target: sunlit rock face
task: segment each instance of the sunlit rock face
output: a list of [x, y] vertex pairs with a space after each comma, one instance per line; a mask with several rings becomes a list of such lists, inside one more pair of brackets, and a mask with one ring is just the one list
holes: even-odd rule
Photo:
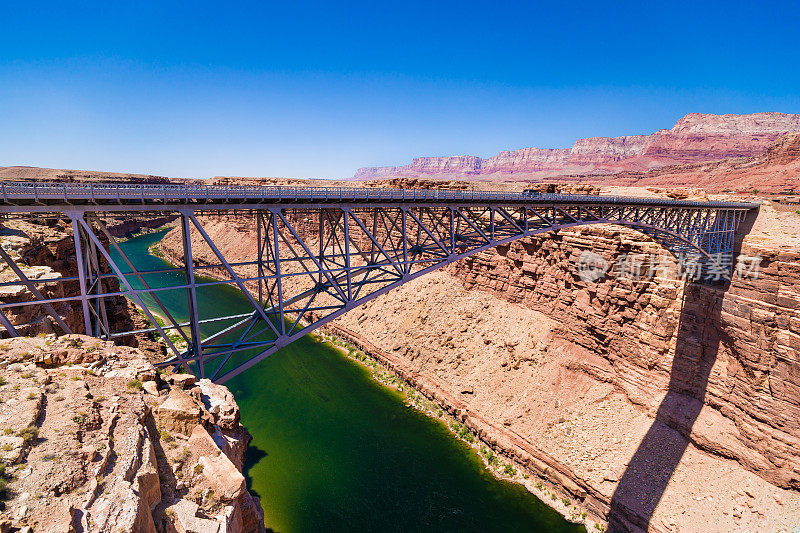
[[430, 176], [453, 178], [501, 179], [515, 174], [519, 177], [547, 177], [576, 174], [606, 174], [628, 170], [640, 171], [676, 164], [710, 161], [734, 157], [750, 157], [764, 152], [782, 136], [788, 133], [800, 132], [800, 115], [768, 112], [745, 115], [720, 115], [693, 113], [682, 118], [670, 129], [661, 130], [651, 134], [615, 137], [591, 137], [577, 140], [572, 148], [527, 148], [502, 152], [487, 159], [471, 156], [431, 157], [415, 158], [410, 165], [387, 167], [367, 167], [359, 169], [353, 177], [360, 180], [391, 177]]

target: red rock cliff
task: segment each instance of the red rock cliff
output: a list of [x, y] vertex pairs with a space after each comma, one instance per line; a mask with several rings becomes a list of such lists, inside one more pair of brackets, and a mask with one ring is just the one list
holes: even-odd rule
[[692, 113], [682, 118], [669, 130], [662, 130], [649, 135], [614, 137], [596, 137], [578, 140], [571, 149], [553, 149], [531, 148], [504, 152], [487, 159], [470, 156], [416, 158], [410, 165], [391, 167], [371, 167], [358, 169], [355, 179], [411, 176], [462, 177], [477, 177], [485, 179], [500, 179], [515, 174], [519, 177], [545, 177], [574, 174], [603, 174], [626, 170], [645, 170], [672, 164], [717, 160], [726, 158], [754, 156], [766, 150], [780, 137], [787, 133], [800, 131], [800, 115], [769, 112], [746, 115], [719, 115]]

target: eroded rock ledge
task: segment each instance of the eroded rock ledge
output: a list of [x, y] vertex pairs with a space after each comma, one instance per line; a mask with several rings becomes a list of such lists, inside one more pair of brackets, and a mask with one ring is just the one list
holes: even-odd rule
[[3, 532], [31, 527], [36, 531], [61, 532], [241, 532], [264, 531], [263, 514], [259, 501], [246, 490], [242, 467], [250, 436], [239, 421], [239, 409], [227, 388], [184, 374], [159, 373], [139, 350], [80, 335], [9, 339], [0, 342], [0, 365], [4, 382], [0, 388], [0, 442], [8, 486], [0, 523]]

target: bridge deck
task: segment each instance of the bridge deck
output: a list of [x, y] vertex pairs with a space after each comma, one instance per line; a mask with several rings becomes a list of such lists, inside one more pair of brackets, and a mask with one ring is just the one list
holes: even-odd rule
[[150, 206], [155, 210], [163, 210], [167, 207], [185, 205], [230, 207], [234, 205], [264, 205], [309, 203], [318, 204], [369, 203], [445, 204], [452, 203], [464, 204], [487, 203], [518, 204], [638, 205], [653, 207], [669, 207], [751, 209], [759, 207], [756, 203], [712, 201], [696, 201], [617, 196], [550, 194], [530, 194], [510, 192], [412, 189], [252, 186], [220, 186], [161, 184], [95, 183], [3, 182], [0, 186], [0, 212], [41, 211], [43, 207], [63, 208], [136, 206]]
[[[0, 259], [17, 275], [0, 286], [24, 286], [31, 297], [0, 302], [0, 323], [8, 336], [36, 333], [43, 320], [66, 333], [80, 331], [109, 340], [149, 331], [157, 332], [174, 358], [163, 364], [181, 364], [222, 383], [319, 326], [407, 282], [466, 257], [526, 237], [592, 224], [615, 224], [631, 227], [653, 239], [672, 255], [689, 281], [730, 280], [737, 245], [759, 205], [754, 203], [693, 201], [592, 195], [535, 194], [481, 191], [180, 185], [164, 184], [0, 182], [0, 214], [6, 217], [56, 217], [71, 224], [77, 275], [30, 279], [7, 251], [0, 247]], [[182, 243], [184, 263], [155, 271], [138, 270], [106, 226], [106, 219], [135, 212], [149, 215], [171, 213], [180, 223], [176, 228]], [[230, 261], [204, 227], [204, 215], [224, 212], [240, 218], [244, 254]], [[215, 282], [237, 287], [251, 304], [247, 312], [223, 317], [213, 309], [200, 310], [196, 292]], [[134, 331], [110, 317], [106, 307], [125, 295], [149, 318], [152, 328]], [[178, 322], [159, 297], [184, 292], [188, 320]], [[69, 324], [59, 313], [79, 306], [83, 324]], [[168, 285], [149, 286], [146, 276], [169, 272]], [[145, 304], [145, 297], [155, 302], [165, 317], [161, 324]], [[168, 333], [182, 337], [185, 348], [175, 344]], [[201, 335], [201, 325], [216, 331], [210, 336]], [[198, 246], [203, 250], [203, 261], [194, 260]], [[202, 277], [214, 272], [214, 282]]]

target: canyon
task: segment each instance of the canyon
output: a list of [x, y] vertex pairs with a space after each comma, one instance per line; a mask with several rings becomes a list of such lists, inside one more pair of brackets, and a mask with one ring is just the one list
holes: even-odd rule
[[386, 167], [365, 167], [357, 170], [353, 179], [362, 180], [408, 177], [502, 181], [542, 180], [565, 176], [593, 176], [595, 181], [602, 181], [603, 176], [626, 172], [642, 172], [662, 167], [755, 156], [764, 152], [786, 134], [800, 132], [800, 115], [768, 112], [748, 115], [719, 115], [692, 113], [683, 117], [670, 129], [661, 130], [651, 134], [616, 137], [595, 137], [576, 140], [572, 148], [527, 148], [502, 152], [485, 160], [476, 156], [427, 157], [415, 158], [409, 165]]
[[[570, 230], [523, 240], [476, 255], [407, 284], [336, 319], [329, 329], [359, 344], [473, 430], [486, 444], [583, 505], [594, 517], [620, 529], [635, 531], [695, 530], [712, 521], [721, 529], [792, 530], [800, 518], [800, 429], [797, 418], [800, 287], [800, 216], [765, 205], [743, 247], [744, 255], [758, 258], [758, 275], [738, 278], [725, 287], [688, 284], [662, 271], [642, 281], [614, 275], [591, 283], [579, 277], [576, 264], [583, 251], [593, 251], [614, 265], [622, 257], [648, 258], [662, 251], [644, 235], [611, 226]], [[256, 246], [251, 219], [206, 218], [205, 229], [230, 261], [244, 261]], [[180, 234], [174, 230], [162, 240], [162, 250], [172, 262], [182, 261]], [[198, 265], [216, 262], [197, 236], [192, 239]], [[681, 193], [654, 189], [636, 192], [653, 196]], [[245, 266], [240, 276], [254, 275]]]
[[[432, 188], [519, 191], [528, 188], [551, 192], [759, 201], [763, 206], [741, 250], [758, 268], [723, 285], [695, 285], [675, 277], [676, 263], [643, 234], [615, 226], [584, 227], [526, 239], [477, 254], [410, 282], [334, 320], [327, 331], [360, 347], [468, 428], [480, 442], [553, 491], [574, 502], [596, 522], [624, 531], [697, 531], [713, 524], [715, 530], [794, 531], [800, 523], [800, 230], [800, 215], [762, 196], [800, 186], [800, 133], [800, 115], [760, 113], [753, 115], [686, 115], [673, 128], [645, 136], [581, 139], [570, 149], [521, 149], [485, 160], [470, 156], [418, 159], [408, 166], [358, 171], [369, 187]], [[11, 322], [35, 322], [24, 340], [0, 341], [0, 363], [6, 383], [0, 386], [0, 417], [12, 431], [2, 436], [17, 494], [0, 519], [0, 527], [46, 526], [55, 531], [86, 528], [90, 518], [109, 531], [116, 520], [136, 531], [248, 531], [265, 527], [257, 501], [239, 482], [249, 437], [239, 422], [235, 402], [227, 389], [186, 376], [156, 373], [149, 361], [163, 353], [163, 345], [138, 338], [117, 346], [81, 336], [54, 337], [57, 327], [45, 313], [32, 317], [24, 306]], [[63, 223], [5, 221], [1, 243], [29, 276], [75, 275], [69, 228]], [[203, 226], [229, 261], [248, 261], [256, 246], [252, 217], [203, 217]], [[110, 174], [3, 167], [2, 179], [121, 180]], [[210, 182], [224, 185], [353, 186], [346, 181], [218, 177]], [[617, 269], [592, 282], [578, 275], [578, 263], [585, 252], [595, 253]], [[638, 280], [624, 274], [622, 258], [632, 258], [647, 267], [656, 255], [668, 266]], [[171, 222], [168, 217], [155, 220], [121, 219], [109, 228], [116, 237]], [[161, 241], [159, 250], [175, 265], [184, 262], [180, 234], [172, 230]], [[120, 297], [109, 306], [115, 321], [145, 325], [142, 317]], [[198, 265], [217, 261], [196, 233], [191, 241]], [[77, 332], [81, 330], [80, 311], [65, 305], [56, 310]], [[21, 285], [6, 288], [3, 301], [29, 301], [33, 296]], [[44, 287], [47, 295], [75, 292], [76, 287]], [[295, 221], [313, 244], [313, 229], [300, 217]], [[252, 265], [236, 268], [242, 277], [255, 275]], [[160, 184], [159, 176], [123, 176]], [[26, 440], [30, 427], [37, 427], [40, 435]], [[120, 505], [134, 500], [134, 513]], [[118, 461], [109, 460], [112, 443]], [[4, 268], [3, 281], [14, 275]], [[87, 414], [75, 422], [74, 412]]]
[[[614, 264], [623, 255], [646, 258], [661, 250], [645, 236], [618, 227], [581, 228], [519, 241], [471, 257], [400, 287], [337, 319], [329, 329], [357, 343], [466, 426], [486, 445], [550, 488], [577, 502], [596, 521], [630, 531], [694, 530], [711, 520], [721, 529], [790, 530], [800, 521], [800, 429], [797, 425], [797, 405], [800, 291], [800, 216], [765, 204], [742, 248], [745, 254], [760, 257], [758, 276], [735, 279], [728, 287], [696, 286], [662, 273], [642, 281], [612, 276], [589, 283], [576, 274], [576, 260], [588, 249]], [[71, 259], [63, 251], [67, 228], [18, 225], [7, 223], [6, 245], [30, 264], [47, 263], [69, 272]], [[206, 217], [203, 226], [230, 261], [245, 259], [256, 246], [250, 218]], [[203, 510], [204, 498], [189, 499], [194, 503], [182, 504], [187, 517], [220, 521], [218, 506]], [[176, 264], [182, 261], [180, 237], [173, 230], [161, 242], [163, 253]], [[34, 365], [20, 370], [26, 376], [46, 354], [19, 359], [36, 351], [27, 345], [14, 352], [13, 364]], [[703, 197], [702, 191], [648, 189], [635, 192], [648, 196]], [[160, 421], [175, 443], [192, 434], [178, 422]], [[193, 234], [197, 265], [214, 261], [211, 251]], [[166, 378], [153, 380], [161, 402], [172, 405]], [[34, 348], [46, 353], [54, 341], [43, 329]], [[428, 181], [386, 181], [377, 186], [428, 186]], [[595, 186], [580, 184], [562, 188], [570, 192], [597, 192]], [[136, 221], [124, 221], [118, 231], [136, 229]], [[161, 408], [156, 402], [149, 408], [156, 421]], [[164, 514], [175, 497], [162, 497]], [[113, 385], [117, 395], [125, 389], [124, 380]], [[155, 521], [175, 518], [170, 514], [152, 515]], [[180, 403], [191, 412], [198, 412], [181, 397]], [[459, 189], [484, 185], [455, 183]], [[528, 183], [507, 184], [519, 190]], [[619, 192], [604, 186], [604, 194]], [[53, 232], [50, 238], [35, 231]]]

